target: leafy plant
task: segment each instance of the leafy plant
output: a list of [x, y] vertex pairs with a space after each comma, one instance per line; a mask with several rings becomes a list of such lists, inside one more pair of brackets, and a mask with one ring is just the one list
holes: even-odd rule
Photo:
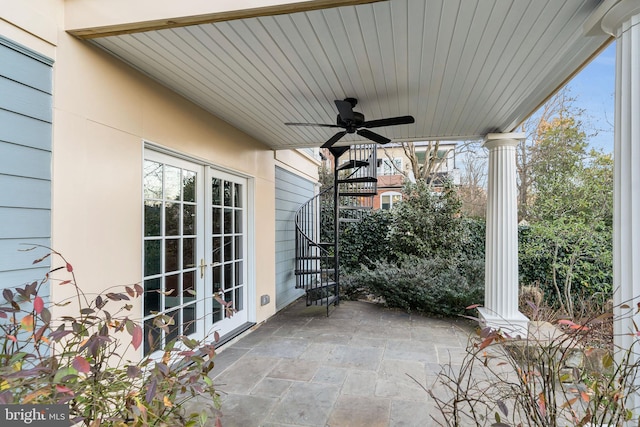
[[341, 232], [339, 244], [340, 246], [340, 256], [341, 266], [347, 269], [358, 269], [361, 265], [365, 265], [369, 268], [374, 269], [379, 261], [386, 259], [389, 255], [388, 247], [389, 243], [388, 237], [391, 215], [388, 211], [382, 210], [377, 210], [363, 216], [361, 221], [348, 223]]
[[595, 308], [601, 313], [605, 310], [605, 305], [612, 295], [612, 243], [611, 228], [601, 222], [588, 224], [558, 218], [552, 221], [544, 221], [520, 230], [519, 265], [520, 281], [522, 285], [538, 284], [545, 294], [545, 301], [561, 310], [564, 314], [576, 319], [587, 316], [591, 306]]
[[421, 180], [414, 184], [407, 184], [404, 189], [404, 196], [402, 201], [394, 211], [389, 234], [390, 249], [396, 256], [413, 255], [425, 258], [441, 257], [446, 258], [460, 253], [463, 231], [460, 218], [461, 202], [455, 189], [452, 184], [447, 182], [441, 192], [435, 193], [432, 187]]
[[482, 300], [484, 292], [484, 264], [480, 261], [467, 260], [454, 264], [444, 259], [425, 259], [417, 257], [405, 257], [399, 262], [381, 261], [374, 271], [365, 267], [360, 272], [353, 272], [350, 276], [350, 286], [355, 286], [369, 290], [372, 294], [382, 297], [388, 307], [400, 308], [407, 311], [414, 311], [431, 314], [449, 316], [461, 314], [460, 307], [464, 307], [475, 301]]
[[633, 418], [629, 398], [639, 391], [636, 381], [640, 365], [634, 356], [637, 340], [626, 350], [622, 349], [617, 363], [610, 352], [590, 346], [592, 327], [612, 320], [610, 315], [601, 315], [580, 325], [566, 319], [558, 321], [556, 329], [544, 328], [531, 332], [526, 340], [512, 339], [499, 330], [488, 328], [479, 331], [478, 337], [471, 337], [465, 356], [460, 365], [445, 365], [433, 387], [428, 391], [442, 415], [439, 419], [434, 418], [437, 424], [453, 427], [473, 425], [502, 427], [563, 426], [618, 426]]
[[[62, 266], [53, 268], [41, 281], [2, 291], [5, 303], [0, 305], [0, 404], [68, 404], [72, 424], [79, 423], [86, 426], [175, 426], [220, 425], [219, 412], [219, 397], [208, 374], [214, 366], [215, 345], [181, 336], [167, 344], [157, 359], [149, 355], [138, 361], [125, 360], [123, 355], [131, 347], [138, 351], [144, 339], [141, 324], [127, 315], [133, 308], [132, 302], [143, 296], [143, 288], [138, 284], [108, 289], [91, 298], [78, 286], [72, 265], [58, 252], [52, 251], [36, 263], [52, 255], [62, 261]], [[65, 272], [71, 278], [58, 281], [58, 286], [73, 287], [74, 296], [65, 301], [47, 302], [46, 296], [39, 293], [45, 283], [54, 281], [52, 272]], [[183, 404], [202, 394], [210, 396], [215, 420], [207, 420], [206, 412], [184, 413]], [[64, 315], [54, 319], [51, 312], [73, 303], [77, 304], [77, 311], [71, 315]], [[156, 327], [168, 330], [173, 321], [170, 316], [159, 315], [153, 320]]]

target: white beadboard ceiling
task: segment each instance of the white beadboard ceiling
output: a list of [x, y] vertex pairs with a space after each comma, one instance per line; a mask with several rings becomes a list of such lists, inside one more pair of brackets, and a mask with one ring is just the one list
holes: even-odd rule
[[[582, 26], [600, 2], [596, 0], [391, 0], [367, 4], [235, 20], [95, 38], [91, 41], [219, 117], [275, 149], [285, 149], [318, 146], [334, 134], [336, 129], [284, 126], [284, 122], [335, 123], [337, 112], [333, 100], [353, 97], [359, 99], [356, 107], [368, 120], [411, 114], [416, 120], [415, 124], [373, 129], [394, 140], [477, 139], [490, 132], [510, 132], [609, 42], [604, 36], [586, 37]], [[357, 134], [342, 138], [347, 142], [358, 141]]]

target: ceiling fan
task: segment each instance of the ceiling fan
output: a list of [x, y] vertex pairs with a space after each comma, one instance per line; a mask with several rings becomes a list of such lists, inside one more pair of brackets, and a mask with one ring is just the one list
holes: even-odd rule
[[315, 126], [337, 128], [343, 128], [344, 130], [337, 133], [323, 144], [321, 148], [329, 148], [334, 145], [337, 141], [347, 134], [351, 134], [356, 133], [361, 136], [380, 144], [388, 144], [391, 140], [367, 129], [378, 127], [408, 124], [414, 123], [415, 119], [411, 116], [402, 116], [375, 120], [365, 121], [363, 113], [352, 111], [357, 103], [357, 99], [353, 98], [346, 98], [343, 100], [334, 100], [339, 113], [335, 124], [303, 123], [293, 123], [289, 122], [283, 124], [291, 126]]

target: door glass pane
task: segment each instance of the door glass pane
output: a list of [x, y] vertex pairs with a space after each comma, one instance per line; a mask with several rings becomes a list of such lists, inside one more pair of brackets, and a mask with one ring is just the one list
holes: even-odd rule
[[224, 232], [225, 234], [232, 233], [233, 231], [233, 210], [228, 208], [224, 210]]
[[227, 206], [232, 206], [232, 183], [227, 181], [224, 181], [224, 205]]
[[178, 270], [180, 267], [180, 239], [166, 239], [165, 242], [165, 272], [172, 272]]
[[236, 210], [235, 213], [235, 217], [234, 232], [237, 233], [243, 233], [242, 226], [243, 210]]
[[161, 269], [161, 240], [146, 240], [144, 247], [144, 272], [145, 276], [150, 276], [155, 275], [160, 273]]
[[165, 236], [176, 236], [180, 234], [180, 204], [176, 203], [165, 203]]
[[239, 261], [235, 263], [235, 277], [236, 285], [242, 285], [243, 283], [243, 261]]
[[160, 302], [160, 298], [161, 294], [158, 292], [160, 289], [160, 278], [144, 280], [144, 290], [145, 294], [144, 301], [144, 316], [151, 314], [151, 312], [157, 312], [161, 311]]
[[221, 192], [221, 180], [217, 178], [213, 178], [212, 181], [212, 205], [214, 205], [218, 206], [222, 205]]
[[242, 311], [244, 307], [243, 306], [243, 297], [242, 292], [243, 294], [243, 289], [244, 288], [240, 287], [235, 289], [234, 304], [234, 306], [237, 311]]
[[225, 244], [224, 245], [224, 261], [231, 261], [233, 260], [233, 256], [234, 254], [232, 244], [233, 240], [233, 236], [225, 236], [224, 239]]
[[161, 232], [161, 203], [154, 201], [146, 201], [144, 207], [144, 213], [145, 217], [144, 222], [145, 232], [145, 236], [160, 236]]
[[221, 246], [221, 237], [213, 237], [212, 240], [212, 259], [213, 263], [217, 263], [221, 262], [222, 257], [221, 256], [222, 247]]
[[231, 264], [225, 264], [224, 267], [224, 289], [230, 289], [234, 286], [233, 273], [233, 269], [232, 271], [233, 265]]
[[[212, 224], [211, 237], [213, 256], [211, 261], [219, 265], [214, 266], [212, 271], [213, 281], [212, 288], [214, 292], [223, 291], [222, 299], [231, 303], [236, 310], [242, 311], [246, 304], [246, 293], [244, 288], [245, 266], [245, 239], [245, 220], [246, 192], [244, 185], [231, 179], [214, 178], [211, 185], [214, 190], [211, 207], [212, 217]], [[221, 305], [214, 301], [213, 306], [212, 321], [226, 321], [227, 317]], [[218, 190], [221, 197], [216, 197]]]
[[239, 208], [243, 207], [242, 200], [242, 185], [235, 182], [234, 187], [234, 206]]
[[243, 256], [242, 240], [242, 236], [236, 236], [235, 238], [235, 242], [234, 246], [235, 250], [235, 259], [241, 259]]
[[183, 202], [196, 202], [196, 173], [192, 171], [183, 170]]
[[213, 292], [215, 293], [220, 291], [222, 284], [221, 279], [222, 271], [221, 266], [218, 265], [213, 267], [213, 283], [212, 281], [213, 287]]
[[183, 238], [183, 269], [196, 268], [196, 238]]
[[183, 207], [183, 235], [196, 235], [196, 205], [189, 205], [185, 204]]
[[180, 199], [182, 185], [181, 174], [181, 169], [179, 168], [165, 165], [165, 183], [164, 181], [165, 199], [168, 200], [174, 200], [179, 201]]
[[161, 330], [153, 324], [153, 318], [144, 321], [144, 328], [145, 332], [143, 342], [144, 340], [144, 353], [147, 354], [161, 349], [162, 339]]
[[175, 310], [175, 311], [167, 313], [173, 320], [173, 324], [168, 326], [169, 331], [166, 335], [165, 341], [168, 342], [175, 340], [180, 335], [181, 327], [181, 314], [182, 310]]
[[195, 301], [196, 297], [196, 280], [194, 271], [190, 271], [183, 274], [183, 302], [186, 303], [190, 302]]
[[212, 323], [215, 323], [219, 321], [223, 320], [223, 309], [219, 302], [215, 299], [213, 299], [212, 319]]
[[213, 231], [212, 229], [213, 234], [221, 234], [222, 230], [222, 209], [217, 208], [213, 208], [212, 211], [212, 221]]
[[183, 334], [185, 335], [189, 335], [196, 332], [196, 308], [195, 304], [192, 304], [183, 308], [183, 325], [184, 323]]
[[176, 275], [165, 276], [165, 293], [164, 297], [165, 301], [164, 308], [165, 310], [170, 309], [176, 307], [180, 304], [180, 284], [179, 277], [180, 277], [177, 273]]
[[[145, 294], [143, 298], [144, 331], [145, 341], [144, 350], [146, 354], [163, 348], [166, 343], [182, 334], [187, 335], [196, 331], [198, 321], [196, 290], [199, 281], [197, 224], [199, 208], [196, 202], [205, 200], [201, 195], [202, 189], [198, 187], [198, 167], [176, 159], [176, 165], [145, 160], [143, 182], [145, 199], [144, 204], [144, 284]], [[172, 316], [174, 324], [169, 326], [168, 333], [152, 325], [156, 313]], [[148, 333], [152, 336], [153, 342], [147, 342]], [[177, 167], [178, 163], [187, 167]]]
[[144, 195], [145, 199], [162, 199], [163, 165], [159, 163], [151, 161], [144, 161], [143, 179]]

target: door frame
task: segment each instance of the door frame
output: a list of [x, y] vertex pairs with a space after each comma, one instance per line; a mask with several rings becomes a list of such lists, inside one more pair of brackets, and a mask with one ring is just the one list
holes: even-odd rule
[[[238, 177], [246, 180], [246, 193], [247, 205], [245, 213], [246, 217], [246, 296], [246, 324], [234, 330], [229, 331], [227, 335], [221, 337], [224, 342], [240, 333], [256, 322], [257, 314], [256, 245], [255, 238], [256, 234], [255, 223], [256, 208], [255, 185], [255, 177], [245, 173], [223, 166], [214, 163], [204, 158], [184, 153], [144, 139], [141, 145], [141, 168], [146, 158], [146, 152], [153, 152], [190, 162], [203, 167], [208, 168]], [[141, 223], [140, 241], [144, 242], [144, 209], [141, 209]], [[144, 189], [141, 175], [140, 184], [140, 207], [144, 205]], [[213, 323], [205, 323], [205, 337], [215, 329]], [[144, 277], [144, 253], [140, 252], [141, 278]], [[205, 304], [205, 309], [210, 308], [211, 304]], [[205, 196], [211, 192], [205, 188]], [[205, 316], [211, 313], [205, 311]]]

